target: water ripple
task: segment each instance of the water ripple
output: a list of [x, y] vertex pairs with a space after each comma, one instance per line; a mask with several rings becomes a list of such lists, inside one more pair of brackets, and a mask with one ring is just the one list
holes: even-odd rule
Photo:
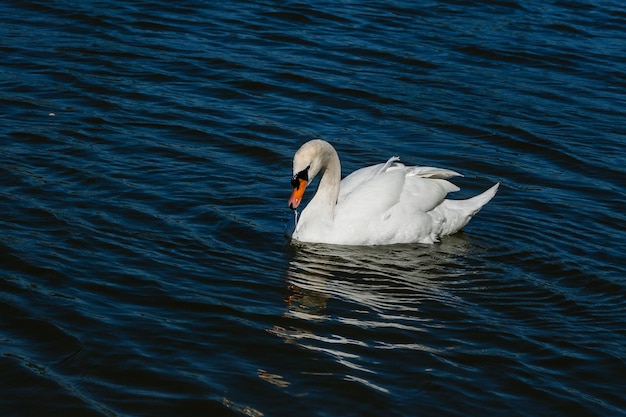
[[[3, 378], [13, 383], [1, 398], [7, 414], [153, 415], [368, 415], [383, 410], [392, 417], [412, 414], [483, 415], [487, 404], [492, 415], [625, 415], [623, 396], [616, 382], [626, 373], [623, 329], [626, 317], [623, 255], [626, 193], [624, 151], [624, 6], [617, 1], [479, 2], [289, 3], [269, 1], [224, 3], [139, 1], [123, 5], [105, 1], [74, 4], [57, 1], [5, 2], [0, 8], [3, 61], [0, 65], [1, 173], [0, 299]], [[366, 248], [289, 245], [282, 235], [293, 215], [287, 208], [292, 153], [310, 137], [322, 137], [336, 144], [345, 173], [399, 154], [406, 163], [440, 166], [461, 171], [459, 199], [503, 182], [498, 195], [463, 232], [438, 244]]]

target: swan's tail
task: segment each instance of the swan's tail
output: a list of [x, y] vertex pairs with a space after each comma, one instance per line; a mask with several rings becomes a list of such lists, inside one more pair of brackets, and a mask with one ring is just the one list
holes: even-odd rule
[[463, 200], [452, 200], [446, 199], [435, 209], [443, 215], [446, 220], [442, 225], [442, 230], [441, 235], [449, 235], [458, 232], [464, 228], [468, 223], [480, 210], [487, 203], [494, 197], [499, 187], [500, 183], [496, 184], [484, 192], [471, 198]]

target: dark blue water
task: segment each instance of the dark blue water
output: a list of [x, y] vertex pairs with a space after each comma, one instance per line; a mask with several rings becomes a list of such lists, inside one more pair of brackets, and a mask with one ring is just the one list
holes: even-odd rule
[[[0, 411], [3, 416], [61, 415], [100, 416], [582, 416], [625, 416], [626, 338], [626, 152], [626, 8], [622, 1], [542, 1], [348, 2], [58, 1], [4, 1], [0, 6], [0, 335]], [[458, 198], [468, 197], [501, 180], [501, 190], [463, 232], [437, 244], [360, 248], [289, 244], [282, 234], [293, 215], [287, 207], [293, 152], [312, 136], [332, 141], [341, 156], [344, 174], [399, 154], [406, 163], [439, 166], [464, 173]]]

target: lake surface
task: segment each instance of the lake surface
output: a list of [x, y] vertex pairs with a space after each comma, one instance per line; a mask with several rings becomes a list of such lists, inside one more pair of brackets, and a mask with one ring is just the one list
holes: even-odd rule
[[[622, 1], [554, 0], [332, 2], [92, 1], [8, 1], [0, 4], [0, 210], [0, 411], [3, 416], [567, 416], [626, 416], [626, 153], [626, 7]], [[500, 193], [459, 233], [436, 244], [353, 247], [290, 244], [283, 233], [294, 215], [287, 207], [293, 152], [313, 136], [332, 142], [340, 154], [344, 174], [398, 154], [405, 163], [443, 167], [463, 173], [455, 198], [467, 198], [501, 181]]]

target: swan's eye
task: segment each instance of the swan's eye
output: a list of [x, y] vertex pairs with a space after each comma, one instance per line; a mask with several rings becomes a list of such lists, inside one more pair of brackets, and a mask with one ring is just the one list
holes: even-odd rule
[[293, 188], [298, 189], [300, 185], [300, 181], [298, 180], [303, 180], [307, 182], [308, 182], [308, 170], [310, 167], [309, 165], [307, 168], [299, 172], [295, 175], [293, 176], [291, 180], [291, 184]]

